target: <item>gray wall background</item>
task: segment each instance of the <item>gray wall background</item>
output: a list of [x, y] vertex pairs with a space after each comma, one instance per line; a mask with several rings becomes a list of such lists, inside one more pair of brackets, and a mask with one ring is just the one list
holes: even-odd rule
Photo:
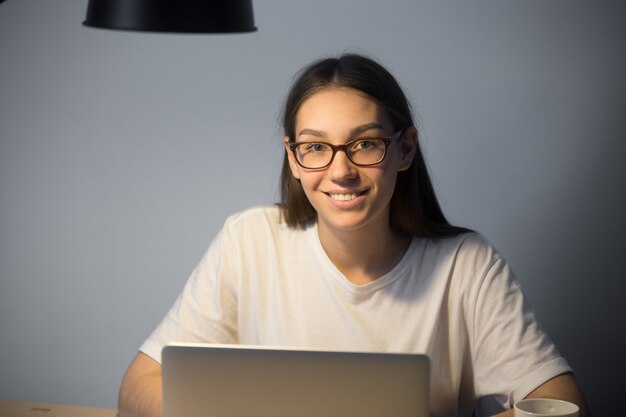
[[503, 253], [517, 273], [540, 320], [574, 369], [597, 416], [617, 409], [624, 390], [624, 284], [626, 268], [625, 211], [626, 9], [624, 1], [480, 1], [266, 0], [254, 2], [258, 33], [226, 36], [145, 34], [82, 28], [86, 0], [10, 0], [0, 5], [0, 398], [115, 407], [119, 381], [138, 346], [161, 319], [227, 215], [249, 206], [277, 202], [277, 178], [282, 157], [278, 112], [294, 73], [312, 59], [345, 51], [367, 52], [392, 70], [411, 97], [421, 125], [422, 141], [444, 209], [452, 221], [481, 231]]

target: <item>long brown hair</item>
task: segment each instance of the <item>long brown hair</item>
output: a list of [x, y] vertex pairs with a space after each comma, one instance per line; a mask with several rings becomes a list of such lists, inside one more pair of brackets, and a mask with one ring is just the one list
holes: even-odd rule
[[[414, 126], [411, 108], [405, 95], [395, 78], [383, 67], [372, 59], [356, 54], [345, 54], [335, 58], [328, 58], [317, 61], [304, 68], [298, 75], [290, 90], [283, 109], [283, 123], [284, 135], [294, 142], [297, 114], [303, 102], [315, 93], [325, 88], [347, 87], [364, 93], [376, 101], [385, 108], [396, 131]], [[392, 228], [412, 236], [437, 236], [456, 235], [470, 230], [449, 224], [444, 215], [437, 200], [419, 144], [410, 169], [398, 173], [395, 189], [390, 202], [390, 224]], [[293, 176], [289, 167], [287, 154], [285, 152], [280, 181], [281, 201], [280, 206], [284, 220], [291, 227], [301, 227], [316, 217], [316, 212], [306, 196], [299, 180]]]

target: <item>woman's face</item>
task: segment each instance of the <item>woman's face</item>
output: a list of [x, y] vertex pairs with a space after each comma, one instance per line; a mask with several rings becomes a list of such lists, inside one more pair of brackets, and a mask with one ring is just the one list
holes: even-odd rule
[[[316, 170], [307, 169], [298, 165], [293, 154], [288, 147], [288, 138], [284, 138], [292, 174], [300, 180], [305, 193], [317, 213], [319, 231], [346, 231], [372, 227], [389, 228], [389, 205], [394, 189], [398, 172], [409, 168], [414, 152], [411, 147], [415, 130], [410, 128], [403, 136], [389, 145], [385, 159], [377, 165], [362, 167], [354, 165], [341, 150], [336, 153], [332, 162], [327, 168]], [[363, 137], [389, 137], [396, 133], [384, 109], [374, 101], [356, 90], [345, 88], [330, 88], [319, 91], [303, 102], [297, 114], [294, 142], [326, 142], [336, 146]]]

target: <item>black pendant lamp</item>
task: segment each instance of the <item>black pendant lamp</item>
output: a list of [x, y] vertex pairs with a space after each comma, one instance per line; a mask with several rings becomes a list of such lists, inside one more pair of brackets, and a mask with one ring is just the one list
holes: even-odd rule
[[239, 33], [256, 31], [253, 14], [252, 0], [89, 0], [84, 25], [97, 28], [137, 31], [156, 32], [192, 33]]

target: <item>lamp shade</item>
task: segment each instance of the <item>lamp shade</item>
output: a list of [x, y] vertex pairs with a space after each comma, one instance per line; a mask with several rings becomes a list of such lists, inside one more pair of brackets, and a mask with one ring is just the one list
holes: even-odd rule
[[235, 33], [255, 31], [252, 0], [89, 0], [84, 26], [109, 29], [156, 32], [199, 33]]

